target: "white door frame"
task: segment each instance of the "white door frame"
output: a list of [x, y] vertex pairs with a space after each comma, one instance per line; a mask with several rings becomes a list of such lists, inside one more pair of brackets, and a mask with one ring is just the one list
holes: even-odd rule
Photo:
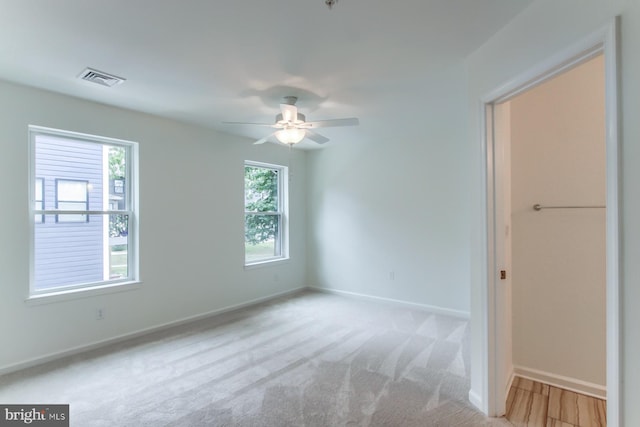
[[547, 80], [599, 54], [604, 54], [605, 68], [606, 141], [606, 334], [607, 421], [610, 427], [619, 426], [620, 414], [620, 300], [619, 280], [620, 268], [619, 254], [620, 246], [619, 216], [620, 212], [619, 187], [619, 153], [618, 82], [618, 18], [614, 18], [608, 25], [576, 44], [539, 64], [520, 76], [504, 84], [481, 99], [480, 112], [481, 140], [483, 156], [482, 177], [486, 185], [481, 201], [486, 208], [483, 224], [486, 244], [483, 255], [487, 273], [481, 282], [483, 299], [483, 358], [485, 362], [483, 369], [485, 407], [489, 416], [503, 416], [507, 392], [497, 384], [499, 379], [504, 377], [507, 367], [499, 366], [498, 361], [505, 360], [511, 349], [506, 347], [507, 337], [500, 335], [496, 320], [504, 316], [504, 306], [497, 303], [500, 294], [499, 261], [496, 257], [496, 203], [495, 172], [501, 168], [495, 164], [501, 159], [495, 156], [492, 130], [487, 124], [494, 104], [506, 101]]

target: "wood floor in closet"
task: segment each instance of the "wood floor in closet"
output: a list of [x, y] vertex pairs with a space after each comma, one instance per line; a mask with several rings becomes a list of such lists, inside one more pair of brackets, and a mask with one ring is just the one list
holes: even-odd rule
[[606, 427], [606, 401], [530, 380], [516, 377], [509, 392], [506, 418], [514, 425], [518, 427]]

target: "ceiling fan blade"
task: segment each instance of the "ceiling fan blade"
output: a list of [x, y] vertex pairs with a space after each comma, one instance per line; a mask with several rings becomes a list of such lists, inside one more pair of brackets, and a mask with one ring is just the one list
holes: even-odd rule
[[254, 125], [258, 126], [275, 127], [275, 125], [273, 124], [263, 123], [243, 122], [232, 122], [224, 121], [223, 124], [242, 125]]
[[350, 126], [354, 126], [359, 125], [359, 118], [344, 118], [342, 119], [336, 119], [316, 121], [310, 122], [306, 122], [305, 125], [306, 128], [335, 127]]
[[307, 138], [319, 144], [323, 144], [329, 141], [329, 139], [319, 134], [306, 129], [306, 138]]
[[297, 119], [297, 107], [293, 105], [285, 104], [280, 104], [280, 107], [282, 112], [282, 116], [283, 120], [289, 122], [294, 123]]
[[263, 144], [268, 141], [268, 140], [271, 136], [275, 135], [276, 132], [274, 132], [258, 140], [253, 143], [254, 145], [258, 145]]

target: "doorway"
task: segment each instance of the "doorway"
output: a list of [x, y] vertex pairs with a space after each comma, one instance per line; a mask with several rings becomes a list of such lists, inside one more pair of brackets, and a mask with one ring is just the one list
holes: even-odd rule
[[[569, 397], [590, 396], [598, 398], [599, 406], [606, 397], [606, 361], [605, 302], [606, 264], [605, 259], [606, 185], [604, 56], [599, 54], [508, 100], [494, 105], [494, 146], [503, 166], [502, 172], [496, 174], [496, 211], [502, 211], [496, 218], [496, 230], [504, 230], [502, 242], [496, 241], [497, 259], [505, 273], [500, 286], [506, 287], [505, 334], [511, 333], [511, 375], [518, 377], [511, 391], [518, 397], [516, 405], [507, 405], [507, 416], [522, 421], [530, 418], [519, 410], [520, 405], [549, 400], [548, 406], [558, 407]], [[580, 413], [568, 414], [575, 404], [551, 414], [566, 422], [582, 419], [593, 414]], [[524, 379], [554, 387], [550, 395], [522, 389]], [[531, 416], [546, 420], [548, 415], [541, 404], [540, 413]]]
[[[486, 316], [487, 406], [489, 415], [498, 416], [505, 414], [507, 393], [518, 361], [512, 358], [511, 325], [511, 288], [509, 284], [511, 266], [507, 257], [510, 252], [505, 234], [505, 222], [509, 216], [504, 208], [502, 175], [509, 166], [500, 147], [496, 145], [496, 135], [503, 131], [496, 124], [496, 117], [505, 112], [496, 107], [541, 84], [597, 57], [604, 59], [605, 77], [605, 119], [606, 137], [605, 160], [605, 210], [606, 306], [606, 326], [605, 333], [607, 417], [610, 425], [619, 425], [619, 274], [618, 179], [617, 94], [616, 23], [612, 25], [585, 41], [550, 59], [537, 68], [507, 84], [483, 100], [485, 121], [483, 129], [486, 158], [486, 203], [487, 259]], [[543, 210], [534, 213], [544, 213], [544, 204], [554, 206], [539, 199]], [[506, 274], [506, 280], [500, 280], [503, 270]]]

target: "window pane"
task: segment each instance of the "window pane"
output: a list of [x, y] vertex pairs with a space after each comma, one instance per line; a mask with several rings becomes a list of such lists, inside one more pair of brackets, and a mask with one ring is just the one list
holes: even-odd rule
[[35, 228], [35, 279], [34, 284], [36, 289], [40, 290], [87, 283], [98, 282], [104, 280], [103, 253], [103, 221], [100, 215], [92, 215], [90, 222], [76, 223], [56, 223], [53, 215], [46, 215], [46, 221]]
[[281, 248], [279, 235], [280, 215], [247, 214], [245, 217], [245, 262], [251, 262], [263, 259], [281, 256]]
[[109, 236], [111, 239], [120, 238], [126, 238], [128, 235], [128, 215], [122, 214], [110, 214], [109, 217]]
[[[38, 134], [35, 138], [35, 177], [44, 178], [49, 188], [45, 188], [44, 197], [45, 208], [52, 209], [61, 209], [59, 202], [73, 202], [86, 204], [79, 209], [103, 210], [105, 165], [104, 156], [105, 146], [98, 143], [45, 134]], [[78, 209], [79, 205], [74, 205], [74, 209]]]
[[107, 156], [108, 154], [109, 180], [109, 199], [108, 210], [127, 210], [126, 201], [126, 152], [125, 148], [116, 146], [108, 146]]
[[109, 280], [126, 278], [129, 276], [128, 259], [128, 251], [129, 247], [128, 240], [128, 215], [111, 214], [109, 217]]
[[278, 183], [278, 170], [252, 166], [245, 166], [245, 211], [256, 212], [276, 212], [279, 210]]
[[[90, 221], [79, 224], [56, 223], [52, 218], [47, 218], [44, 223], [35, 228], [35, 278], [34, 285], [36, 290], [44, 290], [90, 283], [96, 283], [109, 280], [125, 279], [129, 277], [129, 256], [128, 215], [90, 215]], [[109, 227], [109, 238], [104, 240], [104, 232]], [[111, 224], [118, 224], [116, 228], [111, 229]], [[45, 215], [51, 217], [55, 215]]]

